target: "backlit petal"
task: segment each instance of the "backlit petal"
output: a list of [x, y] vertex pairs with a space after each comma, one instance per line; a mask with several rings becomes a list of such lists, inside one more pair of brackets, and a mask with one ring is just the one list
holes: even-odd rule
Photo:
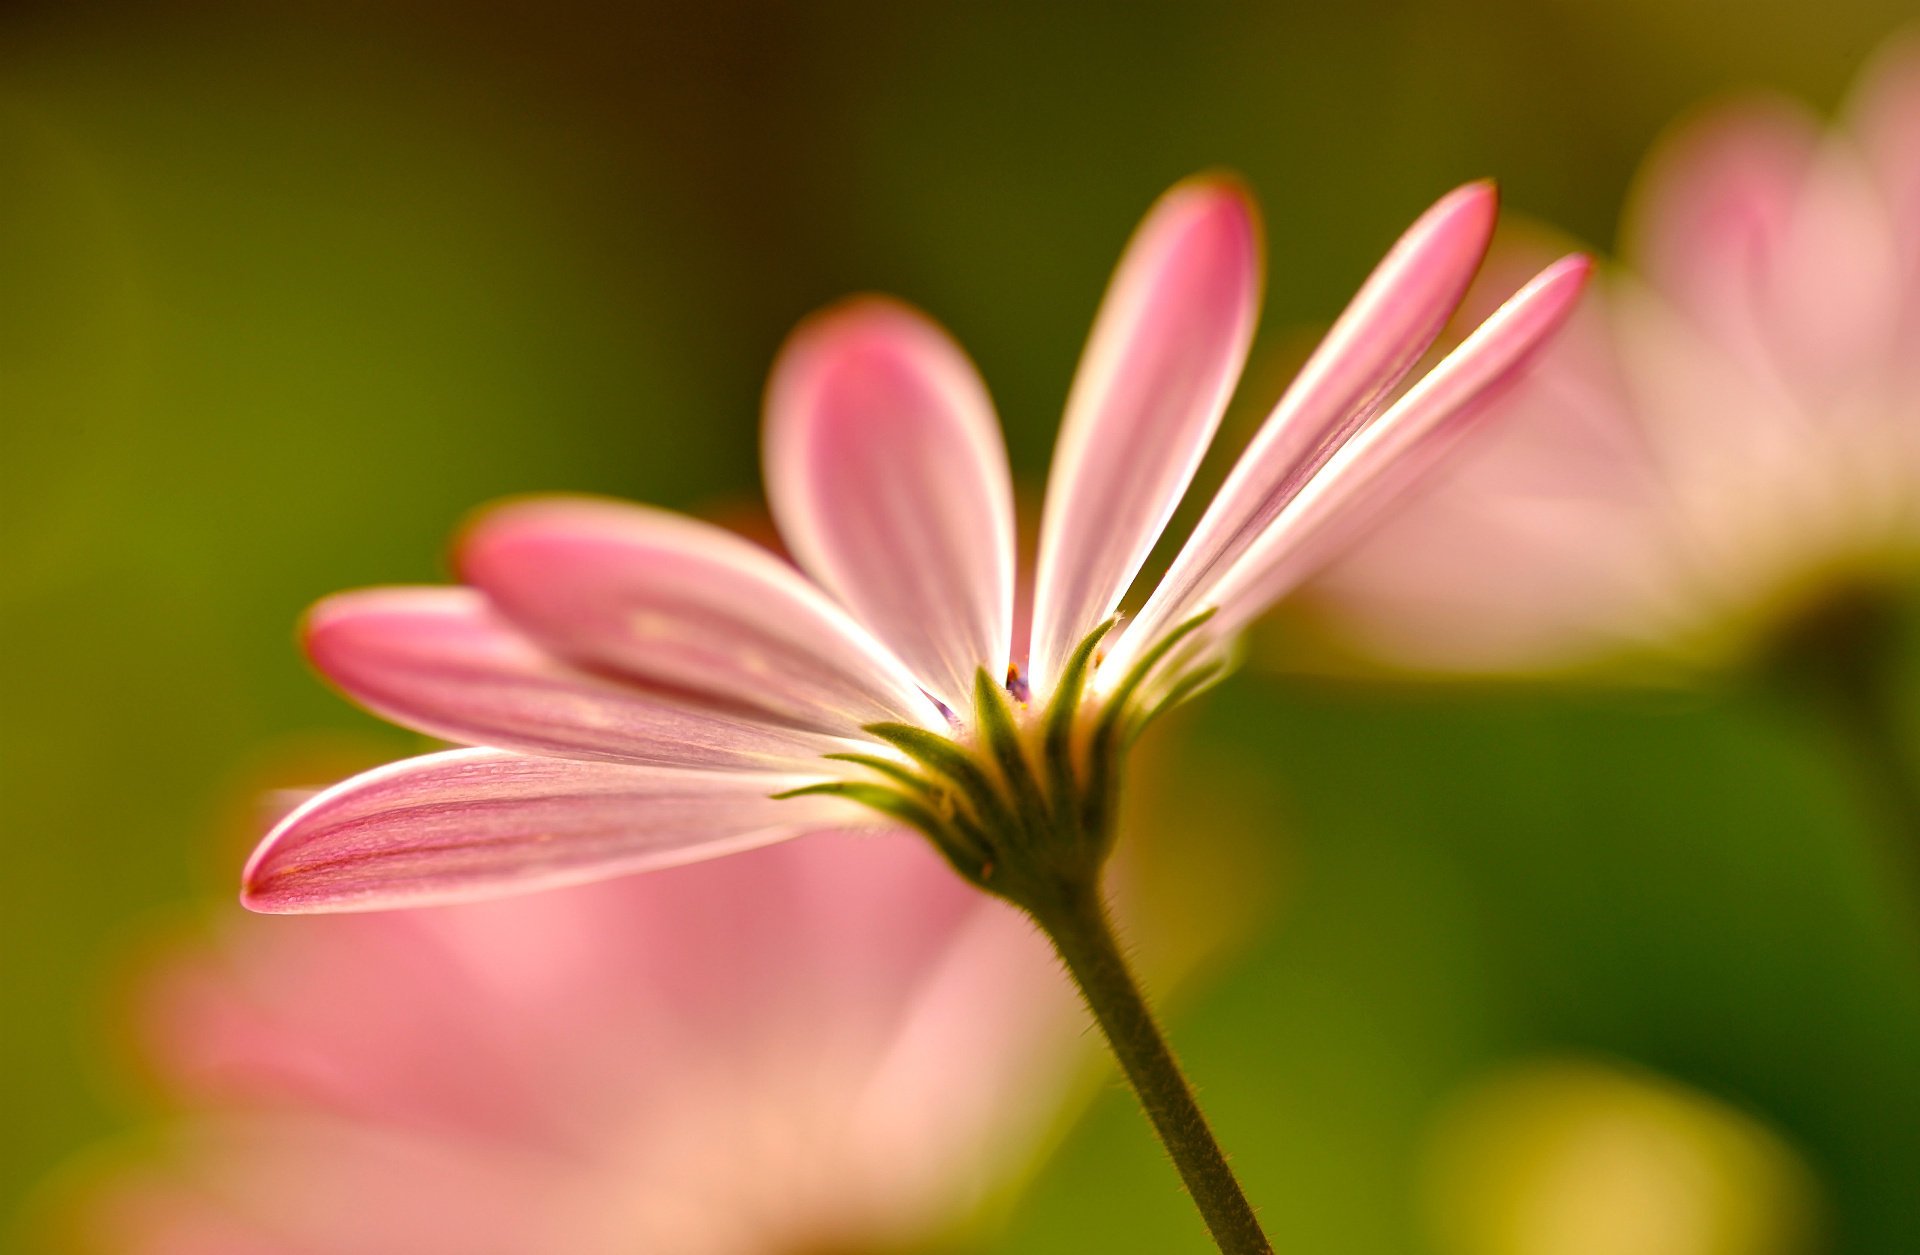
[[986, 390], [964, 353], [942, 330], [918, 312], [891, 301], [866, 297], [826, 311], [802, 324], [782, 351], [768, 388], [764, 468], [770, 505], [783, 538], [800, 563], [903, 661], [927, 689], [953, 709], [967, 709], [976, 669], [1003, 675], [1008, 660], [1014, 577], [1013, 507], [1005, 450]]
[[904, 720], [944, 730], [946, 722], [901, 663], [804, 577], [770, 552], [721, 528], [670, 512], [587, 498], [547, 498], [507, 504], [484, 514], [467, 532], [457, 557], [463, 576], [486, 593], [505, 616], [547, 646], [576, 661], [817, 732], [848, 735], [875, 721]]
[[1381, 411], [1392, 391], [1433, 343], [1465, 294], [1489, 242], [1497, 213], [1498, 194], [1491, 183], [1467, 184], [1437, 202], [1400, 238], [1333, 326], [1243, 454], [1181, 552], [1136, 619], [1137, 629], [1150, 637], [1195, 613], [1194, 590], [1211, 583], [1250, 546], [1277, 514], [1341, 445]]
[[825, 753], [848, 748], [847, 742], [736, 713], [706, 708], [582, 671], [554, 658], [504, 621], [475, 590], [460, 588], [395, 588], [341, 594], [323, 601], [310, 613], [305, 627], [306, 647], [316, 665], [355, 700], [384, 717], [437, 738], [535, 753], [653, 765], [765, 771], [805, 768]]
[[[1372, 425], [1353, 439], [1317, 474], [1212, 588], [1203, 590], [1196, 603], [1218, 608], [1205, 630], [1211, 639], [1225, 639], [1260, 614], [1328, 558], [1331, 550], [1348, 541], [1398, 495], [1422, 479], [1507, 382], [1515, 380], [1571, 312], [1592, 268], [1588, 259], [1576, 255], [1556, 262], [1519, 292]], [[1108, 660], [1108, 674], [1119, 674], [1151, 639], [1129, 629]]]
[[1075, 645], [1116, 608], [1185, 491], [1218, 426], [1246, 356], [1256, 318], [1261, 260], [1256, 214], [1240, 186], [1216, 177], [1182, 182], [1158, 202], [1134, 236], [1107, 292], [1075, 379], [1053, 461], [1042, 523], [1029, 671], [1037, 690], [1044, 690]]
[[466, 749], [426, 755], [377, 768], [324, 791], [279, 824], [257, 849], [244, 874], [243, 902], [257, 912], [298, 913], [414, 906], [537, 889], [681, 863], [757, 846], [837, 824], [871, 823], [870, 815], [838, 799], [810, 797], [777, 800], [769, 795], [807, 783], [808, 777], [691, 771], [534, 757], [491, 750]]

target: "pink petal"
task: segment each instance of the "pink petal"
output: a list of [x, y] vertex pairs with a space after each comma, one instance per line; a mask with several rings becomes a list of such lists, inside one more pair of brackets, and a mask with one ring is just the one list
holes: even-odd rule
[[1793, 105], [1758, 101], [1724, 109], [1681, 131], [1651, 162], [1634, 219], [1648, 280], [1758, 375], [1776, 375], [1818, 406], [1859, 388], [1883, 367], [1904, 294], [1894, 219], [1875, 172], [1847, 136], [1821, 140], [1815, 121]]
[[839, 799], [812, 797], [777, 800], [770, 795], [809, 782], [807, 777], [688, 771], [525, 756], [472, 748], [425, 755], [372, 770], [323, 792], [276, 827], [256, 850], [244, 873], [243, 904], [267, 913], [306, 913], [424, 905], [549, 887], [682, 863], [789, 838], [821, 827], [868, 822], [867, 814]]
[[[1596, 282], [1526, 375], [1497, 399], [1471, 449], [1449, 462], [1435, 484], [1314, 578], [1311, 612], [1328, 619], [1341, 640], [1404, 667], [1455, 672], [1551, 671], [1624, 650], [1645, 625], [1660, 623], [1660, 591], [1690, 545], [1674, 533], [1673, 480], [1650, 438], [1667, 435], [1677, 424], [1654, 420], [1623, 377], [1613, 324], [1615, 302]], [[1473, 310], [1482, 286], [1511, 292], [1514, 267], [1537, 270], [1538, 258], [1498, 248], [1465, 306]], [[1681, 351], [1698, 348], [1697, 334]]]
[[1723, 109], [1680, 129], [1647, 161], [1629, 207], [1625, 236], [1641, 271], [1664, 295], [1726, 343], [1761, 361], [1766, 338], [1760, 314], [1769, 280], [1787, 239], [1801, 187], [1818, 149], [1818, 127], [1804, 111], [1787, 103], [1761, 100]]
[[[1571, 256], [1553, 264], [1519, 292], [1365, 431], [1353, 439], [1322, 469], [1200, 601], [1219, 608], [1205, 630], [1217, 640], [1230, 636], [1274, 603], [1403, 492], [1420, 481], [1505, 386], [1516, 380], [1572, 311], [1593, 267], [1587, 257]], [[1117, 672], [1148, 640], [1129, 632], [1108, 663]]]
[[848, 747], [836, 738], [774, 725], [764, 720], [701, 707], [577, 670], [546, 653], [501, 619], [476, 591], [459, 588], [373, 589], [338, 595], [316, 605], [305, 624], [306, 648], [316, 665], [355, 700], [384, 717], [437, 738], [535, 753], [665, 766], [755, 770], [804, 770], [823, 754]]
[[[312, 1112], [272, 1115], [244, 1112], [201, 1118], [169, 1132], [159, 1148], [172, 1171], [133, 1183], [133, 1192], [102, 1200], [104, 1234], [124, 1233], [128, 1244], [104, 1247], [121, 1255], [481, 1255], [520, 1255], [532, 1251], [565, 1251], [572, 1255], [601, 1255], [609, 1247], [591, 1246], [564, 1221], [578, 1198], [562, 1163], [534, 1156], [511, 1144], [448, 1141], [415, 1130], [336, 1120]], [[232, 1244], [197, 1245], [219, 1238]]]
[[1013, 506], [1005, 452], [987, 391], [961, 349], [925, 315], [892, 301], [862, 297], [803, 322], [782, 350], [768, 389], [764, 467], [770, 503], [781, 534], [800, 563], [900, 657], [926, 688], [953, 709], [970, 708], [974, 673], [983, 665], [996, 676], [1005, 674], [1010, 644], [1014, 569]]
[[79, 1250], [112, 1252], [116, 1255], [302, 1255], [301, 1247], [253, 1224], [240, 1213], [186, 1182], [172, 1180], [158, 1172], [145, 1172], [116, 1180], [89, 1201], [84, 1240]]
[[664, 511], [587, 498], [551, 498], [504, 505], [484, 514], [465, 536], [457, 554], [460, 568], [512, 621], [549, 647], [577, 661], [813, 731], [846, 736], [875, 721], [904, 720], [943, 730], [948, 724], [899, 661], [807, 580], [765, 549], [712, 525]]
[[[1001, 902], [983, 897], [938, 964], [924, 964], [885, 1052], [869, 1066], [867, 1082], [845, 1113], [852, 1135], [876, 1166], [884, 1166], [891, 1193], [910, 1198], [938, 1198], [963, 1186], [971, 1193], [983, 1192], [1031, 1153], [1058, 1114], [1042, 1103], [1008, 1104], [1006, 1094], [1057, 1093], [1069, 1088], [1084, 1043], [1084, 1011], [1042, 937], [1025, 917]], [[964, 1070], [953, 1067], [956, 1057], [969, 1061]]]
[[1108, 289], [1075, 379], [1053, 461], [1041, 532], [1030, 672], [1036, 690], [1043, 691], [1060, 664], [1091, 629], [1113, 612], [1160, 535], [1212, 439], [1246, 357], [1255, 320], [1261, 260], [1256, 213], [1239, 185], [1219, 178], [1199, 178], [1179, 184], [1156, 204], [1136, 233]]
[[1894, 221], [1894, 233], [1904, 252], [1903, 274], [1908, 294], [1908, 331], [1920, 331], [1920, 35], [1910, 33], [1892, 42], [1881, 52], [1855, 92], [1850, 109], [1853, 126], [1874, 169]]
[[1894, 349], [1892, 334], [1897, 325], [1905, 289], [1893, 221], [1872, 170], [1849, 142], [1834, 139], [1821, 148], [1796, 199], [1780, 254], [1767, 278], [1763, 309], [1774, 353], [1791, 380], [1817, 403], [1858, 388], [1871, 379]]
[[1463, 186], [1437, 202], [1399, 239], [1328, 333], [1244, 453], [1167, 574], [1136, 618], [1136, 630], [1150, 637], [1195, 613], [1194, 590], [1210, 583], [1246, 550], [1309, 478], [1351, 435], [1380, 413], [1390, 393], [1431, 346], [1466, 293], [1490, 241], [1499, 201], [1491, 182]]

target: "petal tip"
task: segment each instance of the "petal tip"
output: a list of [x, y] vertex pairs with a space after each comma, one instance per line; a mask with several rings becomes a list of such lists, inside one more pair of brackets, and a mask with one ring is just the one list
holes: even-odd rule
[[1239, 238], [1255, 257], [1259, 257], [1263, 242], [1263, 224], [1258, 200], [1248, 180], [1238, 172], [1227, 168], [1216, 168], [1199, 172], [1182, 179], [1161, 196], [1149, 218], [1156, 217], [1159, 210], [1179, 207], [1197, 216], [1207, 225]]
[[1500, 213], [1501, 197], [1498, 183], [1490, 176], [1460, 185], [1437, 200], [1407, 234], [1408, 238], [1422, 240], [1456, 249], [1473, 263], [1467, 267], [1468, 275], [1477, 268], [1491, 244]]
[[247, 911], [258, 914], [294, 914], [298, 909], [277, 884], [271, 864], [283, 826], [278, 826], [259, 842], [249, 857], [241, 873], [238, 903]]
[[310, 664], [325, 675], [332, 675], [330, 661], [333, 656], [333, 646], [342, 633], [364, 611], [368, 589], [327, 595], [314, 603], [300, 616], [295, 628], [295, 638], [299, 648]]
[[587, 494], [516, 494], [491, 501], [468, 512], [455, 527], [448, 548], [448, 564], [456, 576], [469, 584], [480, 583], [472, 577], [501, 544], [512, 544], [514, 540], [550, 521], [605, 517], [617, 511], [628, 511], [643, 508], [618, 499]]
[[781, 366], [814, 358], [825, 349], [844, 350], [882, 338], [930, 333], [945, 335], [931, 316], [901, 298], [878, 292], [853, 293], [822, 307], [803, 317], [788, 335], [776, 357], [774, 376], [781, 374]]
[[350, 651], [382, 634], [377, 629], [391, 625], [395, 619], [417, 620], [428, 617], [443, 618], [471, 613], [477, 597], [473, 590], [458, 586], [385, 586], [346, 591], [325, 596], [307, 609], [296, 626], [296, 638], [309, 661], [324, 674], [335, 677], [333, 662], [340, 658], [342, 649]]
[[809, 413], [851, 370], [856, 376], [880, 362], [939, 363], [941, 369], [953, 369], [967, 359], [957, 343], [933, 317], [908, 302], [887, 294], [856, 293], [812, 312], [795, 325], [778, 350], [763, 393], [764, 427], [769, 444], [779, 438], [775, 435]]
[[1544, 288], [1550, 286], [1563, 289], [1568, 300], [1577, 297], [1594, 275], [1597, 265], [1593, 256], [1583, 253], [1573, 253], [1561, 258], [1542, 271], [1535, 281], [1538, 286]]
[[1471, 213], [1476, 220], [1485, 219], [1489, 234], [1501, 208], [1502, 192], [1498, 180], [1490, 175], [1464, 183], [1442, 198], [1440, 205], [1457, 213]]

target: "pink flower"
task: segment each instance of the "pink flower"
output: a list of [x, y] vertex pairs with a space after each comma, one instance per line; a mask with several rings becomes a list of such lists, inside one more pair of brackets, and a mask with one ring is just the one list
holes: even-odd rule
[[782, 352], [768, 390], [765, 448], [769, 500], [782, 536], [811, 581], [767, 551], [707, 524], [644, 507], [575, 499], [523, 500], [486, 513], [460, 538], [456, 562], [467, 587], [355, 592], [323, 601], [307, 622], [307, 647], [320, 670], [369, 709], [430, 735], [472, 746], [395, 763], [326, 791], [271, 832], [246, 871], [244, 901], [260, 911], [337, 910], [433, 902], [680, 863], [829, 827], [875, 822], [874, 809], [926, 831], [961, 872], [982, 885], [1007, 874], [988, 807], [1034, 815], [1063, 797], [996, 794], [1021, 755], [1045, 757], [1040, 773], [1100, 827], [1112, 758], [1157, 706], [1193, 692], [1240, 630], [1304, 576], [1330, 545], [1424, 470], [1563, 319], [1585, 280], [1586, 259], [1569, 257], [1540, 275], [1433, 371], [1393, 399], [1464, 293], [1491, 233], [1496, 197], [1486, 184], [1456, 190], [1418, 221], [1371, 277], [1242, 458], [1167, 575], [1133, 619], [1092, 652], [1191, 480], [1242, 368], [1254, 326], [1261, 250], [1252, 206], [1234, 183], [1205, 177], [1178, 185], [1153, 208], [1121, 260], [1072, 388], [1043, 513], [1028, 655], [1014, 656], [1015, 524], [1007, 460], [984, 386], [955, 342], [923, 315], [887, 300], [853, 300], [805, 322]]
[[93, 1190], [82, 1224], [103, 1248], [132, 1255], [293, 1252], [309, 1255], [629, 1255], [798, 1255], [802, 1252], [894, 1249], [954, 1227], [1018, 1175], [1060, 1113], [1060, 1097], [1087, 1044], [1072, 996], [1038, 936], [1016, 912], [961, 883], [919, 839], [825, 833], [733, 859], [526, 897], [425, 911], [267, 922], [240, 918], [222, 943], [173, 956], [144, 989], [142, 1022], [156, 1072], [184, 1112], [156, 1155]]
[[1502, 406], [1497, 431], [1434, 490], [1330, 571], [1320, 589], [1336, 619], [1376, 655], [1407, 665], [1462, 670], [1521, 670], [1629, 662], [1690, 671], [1762, 649], [1787, 620], [1850, 588], [1909, 578], [1920, 555], [1920, 44], [1892, 49], [1862, 81], [1841, 123], [1825, 131], [1799, 106], [1766, 98], [1719, 108], [1679, 130], [1647, 164], [1625, 232], [1634, 273], [1615, 274]]

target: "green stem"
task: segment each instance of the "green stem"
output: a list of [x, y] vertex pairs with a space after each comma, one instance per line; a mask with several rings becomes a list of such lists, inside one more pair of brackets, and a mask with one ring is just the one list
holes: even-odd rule
[[1176, 1167], [1220, 1251], [1228, 1255], [1271, 1255], [1272, 1248], [1170, 1049], [1118, 945], [1097, 888], [1071, 894], [1050, 910], [1032, 912], [1073, 978]]
[[1788, 682], [1817, 713], [1838, 740], [1854, 783], [1893, 841], [1889, 856], [1901, 866], [1905, 879], [1920, 902], [1920, 763], [1900, 700], [1903, 630], [1898, 607], [1885, 600], [1863, 596], [1838, 601], [1789, 638], [1783, 654]]
[[1838, 669], [1826, 675], [1829, 682], [1817, 703], [1843, 749], [1848, 768], [1865, 801], [1891, 839], [1888, 856], [1898, 864], [1911, 890], [1920, 897], [1920, 762], [1916, 762], [1901, 713], [1884, 684], [1846, 673], [1850, 669]]

